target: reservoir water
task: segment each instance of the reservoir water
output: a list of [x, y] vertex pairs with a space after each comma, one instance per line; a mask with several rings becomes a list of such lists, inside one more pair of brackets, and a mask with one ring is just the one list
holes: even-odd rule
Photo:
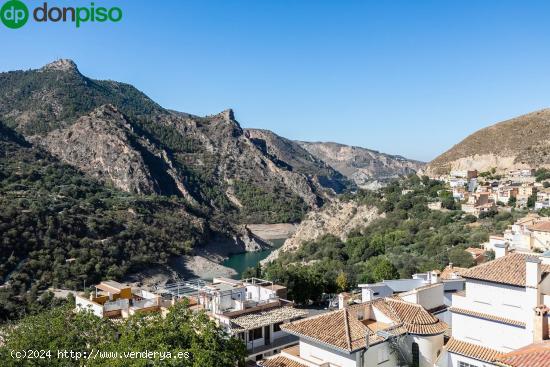
[[252, 267], [256, 267], [259, 262], [267, 257], [271, 252], [280, 247], [281, 247], [286, 239], [275, 239], [270, 241], [274, 245], [272, 248], [260, 251], [254, 252], [249, 252], [233, 255], [231, 256], [221, 264], [225, 266], [233, 269], [238, 273], [232, 277], [235, 279], [241, 279], [241, 275], [247, 268]]

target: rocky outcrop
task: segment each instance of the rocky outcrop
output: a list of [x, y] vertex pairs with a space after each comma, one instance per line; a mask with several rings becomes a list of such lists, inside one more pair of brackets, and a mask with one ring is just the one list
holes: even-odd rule
[[386, 181], [416, 172], [425, 165], [421, 162], [407, 159], [401, 156], [384, 154], [376, 151], [358, 147], [329, 142], [298, 142], [302, 147], [314, 156], [325, 162], [362, 188], [376, 188]]
[[[183, 196], [197, 210], [212, 215], [231, 217], [233, 222], [280, 221], [288, 213], [292, 213], [289, 220], [298, 220], [306, 210], [316, 209], [350, 184], [343, 176], [293, 142], [269, 132], [242, 129], [231, 108], [218, 114], [204, 117], [164, 109], [131, 85], [111, 81], [93, 80], [81, 74], [73, 61], [58, 60], [37, 70], [0, 73], [0, 120], [35, 142], [39, 143], [54, 155], [100, 181], [132, 193]], [[272, 205], [274, 192], [281, 201]]]
[[475, 132], [432, 161], [426, 168], [425, 173], [432, 176], [447, 174], [453, 170], [469, 170], [488, 171], [495, 167], [497, 173], [505, 172], [512, 169], [550, 167], [550, 109], [544, 109], [501, 122]]
[[304, 242], [313, 241], [325, 235], [333, 235], [341, 238], [345, 240], [350, 232], [355, 229], [366, 226], [374, 220], [381, 217], [377, 208], [358, 204], [354, 201], [335, 201], [319, 210], [310, 212], [307, 216], [305, 220], [301, 222], [293, 236], [287, 239], [281, 248], [271, 253], [262, 263], [264, 264], [276, 259], [281, 251], [293, 251], [300, 247]]
[[328, 189], [336, 193], [342, 192], [350, 184], [344, 176], [322, 160], [309, 152], [298, 143], [280, 136], [268, 130], [258, 129], [245, 129], [245, 133], [260, 150], [265, 154], [270, 157], [271, 161], [285, 172], [291, 172], [297, 175], [301, 175], [306, 176], [318, 191]]
[[175, 194], [188, 195], [186, 190], [179, 182], [178, 177], [173, 177], [174, 173], [169, 158], [156, 147], [140, 138], [134, 131], [134, 127], [118, 109], [111, 105], [105, 105], [80, 118], [73, 124], [66, 128], [55, 130], [43, 137], [39, 136], [32, 137], [33, 141], [43, 146], [51, 153], [63, 161], [78, 168], [82, 171], [95, 178], [127, 192], [142, 194]]

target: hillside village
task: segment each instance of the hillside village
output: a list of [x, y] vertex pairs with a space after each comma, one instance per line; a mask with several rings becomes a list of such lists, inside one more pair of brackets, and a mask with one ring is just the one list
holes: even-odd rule
[[507, 241], [492, 239], [491, 245], [495, 252], [495, 259], [468, 269], [455, 267], [451, 264], [444, 269], [414, 275], [411, 279], [387, 280], [374, 284], [361, 284], [359, 292], [339, 294], [336, 310], [309, 316], [307, 310], [298, 307], [286, 299], [286, 288], [265, 280], [252, 278], [240, 281], [223, 278], [215, 279], [211, 282], [187, 281], [160, 287], [151, 292], [134, 288], [112, 281], [105, 281], [95, 286], [96, 291], [88, 296], [76, 295], [77, 311], [90, 310], [101, 318], [125, 318], [136, 313], [158, 312], [166, 315], [175, 303], [184, 302], [193, 311], [203, 311], [230, 334], [244, 342], [247, 349], [247, 365], [265, 367], [387, 366], [488, 367], [542, 367], [550, 365], [549, 313], [550, 293], [550, 254], [535, 254]]
[[[225, 365], [243, 364], [262, 367], [433, 367], [550, 367], [549, 317], [550, 290], [550, 171], [533, 165], [487, 167], [443, 170], [456, 158], [469, 160], [471, 152], [442, 155], [417, 174], [423, 163], [396, 156], [330, 143], [306, 143], [289, 140], [266, 130], [241, 128], [231, 109], [212, 116], [201, 117], [164, 109], [131, 86], [84, 77], [73, 62], [61, 60], [37, 70], [0, 73], [0, 124], [0, 191], [3, 264], [0, 268], [0, 321], [31, 322], [67, 306], [69, 318], [79, 316], [107, 327], [118, 347], [119, 332], [135, 321], [178, 328], [169, 317], [184, 309], [179, 322], [213, 328], [219, 346], [229, 345]], [[246, 225], [285, 223], [298, 228], [279, 250], [239, 280], [219, 275], [202, 279], [176, 274], [162, 282], [124, 284], [130, 275], [199, 253], [212, 258], [223, 258], [219, 253], [209, 254], [203, 245], [216, 238], [225, 240], [213, 245], [221, 253], [262, 249], [249, 233]], [[194, 338], [210, 344], [209, 333], [178, 329], [171, 348], [188, 348]], [[18, 327], [10, 324], [0, 330], [0, 353], [17, 337]], [[69, 300], [54, 300], [49, 289], [74, 294]], [[547, 112], [529, 115], [533, 123], [547, 125]], [[62, 115], [51, 106], [65, 105]], [[214, 356], [210, 365], [216, 365], [221, 358]], [[41, 104], [32, 104], [37, 94]]]
[[[484, 213], [500, 211], [508, 211], [514, 208], [521, 208], [542, 209], [550, 207], [550, 182], [543, 181], [549, 177], [546, 169], [517, 169], [497, 174], [495, 168], [490, 171], [480, 172], [476, 170], [455, 170], [446, 175], [438, 175], [431, 178], [443, 181], [449, 185], [453, 199], [461, 204], [460, 209], [466, 213], [478, 217]], [[443, 207], [441, 202], [435, 202], [430, 205], [433, 210]]]
[[[289, 300], [286, 287], [269, 281], [255, 278], [240, 280], [217, 278], [210, 282], [196, 280], [173, 283], [147, 290], [128, 286], [112, 281], [105, 281], [95, 286], [96, 293], [76, 296], [76, 310], [90, 310], [101, 318], [125, 318], [137, 313], [158, 312], [165, 315], [173, 304], [184, 302], [193, 311], [203, 311], [231, 335], [241, 340], [247, 348], [246, 365], [264, 367], [368, 367], [372, 366], [463, 367], [550, 367], [550, 321], [548, 317], [550, 297], [550, 218], [533, 212], [511, 225], [500, 235], [492, 235], [487, 242], [466, 249], [476, 265], [468, 269], [449, 264], [443, 269], [414, 274], [410, 279], [387, 279], [376, 283], [360, 284], [356, 290], [339, 294], [332, 310], [313, 310], [298, 306]], [[462, 193], [466, 196], [454, 198], [474, 208], [491, 205], [492, 210], [511, 210], [513, 205], [497, 205], [505, 191], [515, 199], [515, 206], [532, 206], [528, 201], [540, 192], [545, 192], [543, 184], [539, 184], [531, 171], [493, 181], [496, 185], [488, 185], [471, 172], [455, 172], [444, 179], [453, 193]], [[484, 204], [467, 204], [473, 198], [486, 197]], [[469, 213], [480, 217], [490, 211], [480, 210]]]

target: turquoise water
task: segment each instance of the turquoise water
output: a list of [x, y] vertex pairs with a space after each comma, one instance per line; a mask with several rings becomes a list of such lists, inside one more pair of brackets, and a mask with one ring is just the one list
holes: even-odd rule
[[271, 252], [280, 247], [284, 243], [285, 239], [276, 239], [271, 241], [274, 245], [274, 247], [266, 250], [255, 252], [250, 252], [232, 255], [221, 264], [225, 266], [233, 269], [238, 273], [232, 277], [235, 279], [240, 279], [243, 272], [249, 267], [256, 267], [259, 262], [267, 257]]

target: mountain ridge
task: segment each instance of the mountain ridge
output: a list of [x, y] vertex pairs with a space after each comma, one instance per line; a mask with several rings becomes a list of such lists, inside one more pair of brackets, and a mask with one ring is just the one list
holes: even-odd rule
[[384, 153], [374, 150], [357, 146], [351, 146], [339, 143], [331, 142], [315, 142], [297, 141], [303, 148], [341, 173], [360, 187], [367, 188], [372, 188], [391, 180], [404, 176], [415, 173], [424, 166], [423, 162], [408, 159], [400, 155], [393, 155]]
[[504, 172], [512, 169], [550, 167], [550, 109], [542, 109], [499, 122], [481, 129], [471, 134], [431, 161], [426, 168], [426, 173], [432, 175], [448, 174], [452, 170], [469, 170], [488, 171], [494, 168], [499, 172]]
[[[313, 161], [308, 162], [309, 168], [299, 173], [275, 156], [268, 154], [250, 139], [235, 118], [233, 111], [229, 109], [217, 114], [203, 117], [165, 109], [131, 85], [110, 81], [93, 80], [81, 74], [75, 63], [70, 60], [58, 60], [37, 70], [19, 71], [0, 73], [0, 119], [32, 141], [41, 145], [56, 156], [99, 180], [129, 192], [148, 194], [179, 195], [186, 197], [192, 204], [213, 215], [233, 216], [232, 222], [264, 222], [297, 221], [310, 209], [317, 208], [337, 192], [348, 185], [344, 178]], [[110, 106], [123, 116], [123, 121], [113, 131], [98, 113], [105, 106]], [[322, 168], [337, 182], [331, 187], [325, 185], [329, 180], [317, 179], [317, 170]], [[125, 153], [127, 159], [120, 160], [109, 149]], [[87, 154], [96, 155], [95, 159], [87, 160]], [[119, 137], [117, 142], [110, 132]], [[274, 193], [278, 193], [279, 198], [275, 200]], [[124, 165], [133, 162], [129, 168]]]

